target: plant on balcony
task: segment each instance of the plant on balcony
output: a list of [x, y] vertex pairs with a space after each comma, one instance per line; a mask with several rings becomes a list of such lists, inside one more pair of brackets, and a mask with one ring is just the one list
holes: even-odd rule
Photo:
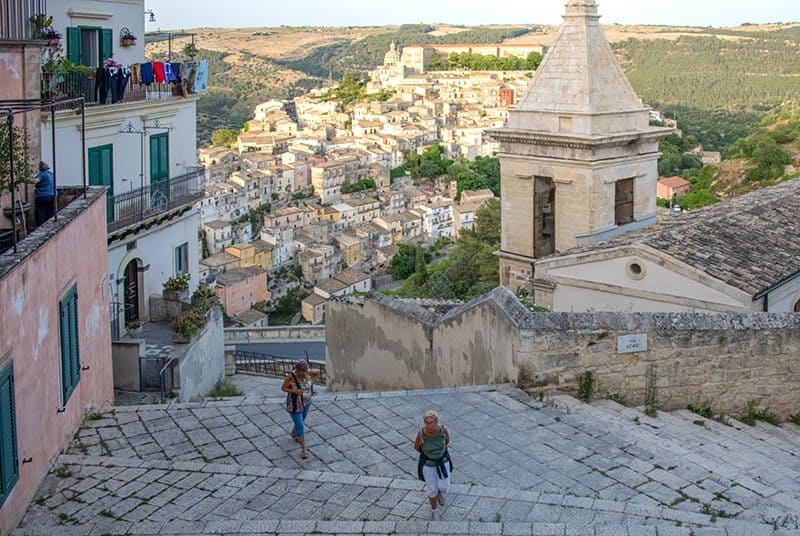
[[212, 288], [206, 284], [202, 282], [191, 296], [191, 303], [194, 308], [200, 311], [204, 314], [208, 312], [213, 307], [219, 303], [216, 294]]
[[41, 14], [34, 15], [29, 18], [29, 21], [31, 25], [31, 35], [38, 38], [47, 39], [47, 32], [52, 29], [52, 25], [54, 20], [52, 16], [48, 16], [45, 14], [39, 13]]
[[206, 325], [206, 315], [200, 310], [196, 308], [183, 313], [183, 315], [172, 321], [171, 326], [175, 335], [175, 342], [184, 343], [190, 342], [192, 337], [198, 333]]
[[[20, 184], [34, 184], [35, 171], [31, 165], [27, 137], [24, 129], [20, 127], [13, 127], [10, 132], [8, 123], [0, 123], [0, 195], [13, 192]], [[11, 213], [15, 210], [10, 207], [4, 207], [4, 211]], [[14, 177], [12, 182], [12, 169]]]
[[137, 37], [133, 34], [126, 28], [124, 28], [121, 34], [120, 39], [121, 46], [125, 47], [136, 46]]
[[177, 275], [170, 278], [163, 284], [163, 290], [162, 294], [165, 299], [181, 301], [185, 301], [188, 300], [189, 294], [189, 282], [191, 278], [191, 274], [186, 274], [182, 275]]

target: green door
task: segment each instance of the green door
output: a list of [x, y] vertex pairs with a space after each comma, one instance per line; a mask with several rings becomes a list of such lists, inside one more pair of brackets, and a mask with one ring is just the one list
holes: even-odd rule
[[114, 218], [113, 166], [113, 145], [109, 144], [88, 149], [88, 179], [89, 185], [96, 186], [104, 186], [108, 187], [107, 194], [107, 222], [112, 222]]
[[150, 180], [152, 196], [152, 203], [156, 205], [169, 202], [169, 154], [168, 133], [154, 134], [150, 138]]

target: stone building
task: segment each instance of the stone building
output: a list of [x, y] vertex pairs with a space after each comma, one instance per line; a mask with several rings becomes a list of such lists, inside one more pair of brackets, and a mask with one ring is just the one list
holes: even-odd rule
[[595, 0], [569, 0], [564, 23], [531, 83], [515, 109], [511, 110], [506, 127], [492, 131], [493, 138], [500, 143], [503, 189], [502, 207], [503, 227], [500, 257], [502, 284], [515, 290], [533, 278], [535, 259], [580, 245], [599, 242], [656, 223], [657, 143], [672, 130], [649, 126], [649, 109], [641, 103], [619, 65], [600, 26], [597, 6]]
[[800, 190], [800, 178], [715, 205], [669, 218], [653, 227], [600, 244], [579, 248], [536, 262], [535, 301], [558, 312], [581, 312], [593, 310], [628, 312], [766, 312], [777, 313], [800, 312], [800, 223], [795, 206]]
[[258, 266], [252, 266], [244, 268], [232, 268], [217, 276], [217, 282], [216, 293], [227, 315], [233, 317], [241, 314], [251, 309], [253, 305], [270, 299], [267, 281], [267, 272]]

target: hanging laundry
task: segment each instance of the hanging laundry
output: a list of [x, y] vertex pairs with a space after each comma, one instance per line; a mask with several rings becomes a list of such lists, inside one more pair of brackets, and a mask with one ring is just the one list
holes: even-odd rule
[[162, 84], [166, 82], [164, 70], [164, 62], [153, 62], [153, 67], [155, 82]]
[[154, 73], [153, 64], [150, 62], [141, 64], [141, 74], [142, 82], [145, 86], [149, 86], [153, 84], [154, 80]]
[[177, 82], [178, 78], [174, 70], [173, 64], [168, 62], [164, 62], [164, 70], [166, 82], [172, 83], [173, 82]]
[[112, 75], [111, 80], [112, 103], [117, 103], [124, 100], [125, 92], [130, 76], [130, 69], [124, 66], [116, 70], [116, 73]]
[[196, 72], [194, 83], [194, 93], [206, 93], [208, 74], [208, 59], [199, 60]]
[[194, 84], [196, 76], [197, 70], [197, 62], [191, 62], [184, 64], [187, 68], [184, 76], [182, 77], [184, 81], [184, 85], [188, 93], [194, 93]]
[[131, 75], [130, 82], [133, 86], [135, 84], [140, 86], [142, 85], [141, 68], [141, 64], [134, 64], [130, 66]]
[[95, 84], [94, 101], [102, 104], [106, 104], [111, 87], [110, 88], [111, 83], [109, 70], [105, 67], [98, 67], [95, 72]]
[[172, 61], [171, 66], [172, 71], [176, 78], [176, 82], [180, 83], [180, 81], [181, 83], [183, 78], [182, 76], [183, 64], [178, 62], [173, 62]]

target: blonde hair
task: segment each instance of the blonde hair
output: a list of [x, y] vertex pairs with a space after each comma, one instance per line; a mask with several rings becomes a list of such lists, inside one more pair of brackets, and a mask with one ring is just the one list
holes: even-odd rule
[[439, 416], [437, 412], [432, 410], [423, 414], [423, 420], [430, 418], [434, 418], [438, 421], [439, 420]]

